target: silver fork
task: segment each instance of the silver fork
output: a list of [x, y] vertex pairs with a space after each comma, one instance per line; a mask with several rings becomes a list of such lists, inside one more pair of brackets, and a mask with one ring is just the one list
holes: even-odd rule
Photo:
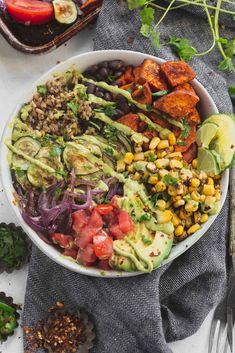
[[230, 225], [229, 234], [230, 232], [229, 241], [229, 256], [230, 254], [229, 263], [229, 283], [227, 292], [224, 298], [218, 305], [215, 310], [211, 326], [209, 338], [208, 353], [214, 353], [212, 352], [221, 353], [235, 353], [235, 335], [234, 331], [235, 311], [235, 171], [233, 168], [230, 172]]

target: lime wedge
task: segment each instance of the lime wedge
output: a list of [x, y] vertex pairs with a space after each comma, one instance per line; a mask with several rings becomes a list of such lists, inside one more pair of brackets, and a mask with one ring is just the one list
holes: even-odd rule
[[199, 147], [203, 147], [208, 148], [209, 145], [213, 139], [216, 135], [217, 131], [218, 131], [219, 127], [217, 124], [213, 123], [207, 123], [205, 122], [199, 129], [196, 134], [196, 142]]
[[198, 170], [206, 172], [208, 174], [213, 173], [216, 175], [220, 173], [220, 170], [217, 163], [215, 156], [208, 150], [206, 148], [200, 147], [198, 150]]

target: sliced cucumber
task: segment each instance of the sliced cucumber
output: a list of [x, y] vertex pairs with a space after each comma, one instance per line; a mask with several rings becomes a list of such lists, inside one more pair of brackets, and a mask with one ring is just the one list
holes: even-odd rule
[[46, 146], [41, 148], [38, 153], [36, 157], [38, 159], [42, 158], [46, 158], [53, 161], [61, 161], [61, 154], [62, 152], [59, 146], [57, 145], [54, 145], [50, 146]]
[[93, 163], [87, 159], [84, 155], [79, 152], [79, 150], [74, 147], [70, 146], [67, 146], [64, 150], [63, 154], [63, 158], [68, 170], [74, 168], [76, 174], [79, 175], [86, 175], [94, 173], [99, 171], [101, 169], [94, 163]]
[[75, 4], [72, 0], [54, 0], [53, 3], [55, 18], [59, 23], [66, 24], [70, 24], [76, 21], [77, 17], [78, 14], [76, 5]]
[[[27, 171], [27, 176], [30, 182], [33, 186], [43, 188], [47, 188], [51, 185], [56, 183], [60, 179], [59, 177], [54, 175], [48, 171], [44, 169], [33, 163], [31, 163]], [[61, 162], [57, 161], [50, 161], [50, 166], [56, 170], [61, 170], [63, 169], [63, 165]], [[46, 158], [40, 158], [37, 160], [45, 164], [48, 164], [48, 159]]]
[[[14, 147], [24, 153], [28, 156], [33, 157], [37, 154], [40, 149], [41, 145], [38, 141], [29, 136], [25, 136], [20, 138], [15, 142]], [[25, 159], [17, 154], [13, 154], [12, 161], [12, 165], [14, 169], [27, 170], [30, 164], [30, 162]]]

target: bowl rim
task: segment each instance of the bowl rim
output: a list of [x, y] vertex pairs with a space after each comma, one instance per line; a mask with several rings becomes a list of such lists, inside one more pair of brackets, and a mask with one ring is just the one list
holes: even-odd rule
[[[37, 234], [34, 230], [25, 223], [20, 213], [19, 207], [14, 202], [14, 190], [10, 176], [10, 169], [8, 161], [8, 150], [4, 142], [11, 135], [13, 118], [18, 114], [20, 108], [27, 97], [32, 97], [33, 93], [37, 85], [41, 84], [50, 78], [56, 72], [64, 72], [67, 68], [73, 64], [78, 64], [79, 60], [89, 57], [97, 57], [97, 61], [106, 55], [113, 54], [118, 60], [118, 55], [125, 55], [129, 56], [130, 60], [137, 59], [152, 59], [160, 63], [167, 61], [155, 56], [134, 51], [124, 50], [101, 50], [97, 51], [87, 52], [76, 55], [56, 65], [39, 77], [29, 88], [24, 91], [7, 120], [2, 134], [0, 150], [0, 160], [2, 170], [7, 170], [6, 173], [0, 173], [3, 187], [6, 197], [16, 216], [17, 220], [26, 233], [36, 246], [46, 255], [51, 259], [60, 265], [74, 272], [94, 277], [113, 278], [118, 278], [131, 277], [146, 274], [139, 271], [130, 272], [118, 271], [114, 270], [106, 271], [92, 267], [85, 267], [72, 260], [67, 258], [52, 246], [45, 243]], [[216, 215], [210, 216], [208, 221], [203, 225], [201, 229], [175, 246], [174, 248], [181, 246], [179, 250], [172, 253], [172, 249], [168, 256], [155, 271], [178, 257], [187, 250], [203, 236], [210, 227], [217, 217], [222, 208], [226, 198], [229, 180], [229, 171], [228, 169], [223, 172], [222, 180], [223, 186], [222, 195], [220, 203], [220, 210]], [[203, 92], [203, 99], [209, 102], [214, 114], [219, 112], [212, 98], [209, 94], [204, 86], [195, 78], [192, 82], [195, 89]]]

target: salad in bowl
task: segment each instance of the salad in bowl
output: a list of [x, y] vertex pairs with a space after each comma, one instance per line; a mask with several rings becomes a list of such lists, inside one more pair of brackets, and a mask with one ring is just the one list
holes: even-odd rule
[[[25, 229], [36, 244], [56, 261], [73, 270], [92, 275], [105, 271], [112, 277], [123, 273], [130, 275], [151, 272], [162, 264], [183, 252], [203, 235], [218, 214], [226, 195], [228, 180], [228, 171], [223, 172], [234, 162], [235, 118], [225, 114], [212, 114], [207, 117], [201, 99], [212, 105], [211, 113], [217, 113], [212, 100], [195, 78], [196, 74], [189, 65], [181, 61], [164, 61], [143, 54], [114, 51], [110, 51], [108, 56], [101, 52], [84, 54], [93, 59], [85, 63], [83, 55], [71, 60], [67, 67], [49, 74], [37, 84], [34, 91], [16, 111], [16, 115], [5, 133], [2, 159], [10, 172], [2, 178], [9, 200], [14, 195], [14, 207]], [[206, 97], [199, 94], [202, 89]], [[84, 65], [79, 65], [80, 59]], [[6, 149], [9, 153], [6, 159]]]

